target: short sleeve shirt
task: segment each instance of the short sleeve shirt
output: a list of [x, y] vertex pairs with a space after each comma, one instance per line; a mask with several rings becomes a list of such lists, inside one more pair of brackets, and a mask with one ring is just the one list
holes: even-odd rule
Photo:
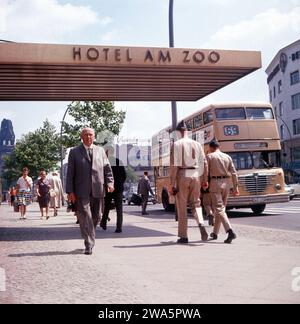
[[33, 184], [32, 178], [28, 176], [27, 175], [26, 179], [30, 185], [30, 188], [28, 188], [27, 184], [24, 178], [22, 177], [19, 178], [17, 182], [17, 183], [19, 186], [19, 190], [22, 191], [30, 191]]

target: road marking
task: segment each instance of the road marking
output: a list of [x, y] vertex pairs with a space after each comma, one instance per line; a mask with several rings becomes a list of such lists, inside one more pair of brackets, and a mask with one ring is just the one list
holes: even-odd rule
[[268, 208], [263, 212], [272, 212], [283, 213], [300, 214], [300, 209], [295, 209], [283, 208], [285, 209], [281, 208]]

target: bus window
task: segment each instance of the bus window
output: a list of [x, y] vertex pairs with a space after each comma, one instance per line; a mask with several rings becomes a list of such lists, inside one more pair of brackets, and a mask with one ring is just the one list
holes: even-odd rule
[[258, 108], [260, 107], [255, 108], [251, 108], [247, 107], [246, 109], [247, 113], [247, 118], [252, 119], [265, 119], [263, 120], [270, 119], [274, 119], [274, 116], [271, 108], [265, 107], [267, 108]]
[[249, 152], [235, 152], [233, 153], [227, 153], [230, 155], [237, 170], [252, 169], [253, 167], [253, 165], [251, 155]]
[[186, 124], [188, 131], [192, 131], [193, 127], [193, 120], [191, 119], [189, 120], [188, 121], [187, 119]]
[[215, 109], [216, 119], [219, 120], [241, 120], [246, 119], [246, 116], [244, 108], [240, 107], [242, 108], [217, 108]]
[[208, 111], [203, 114], [204, 124], [207, 124], [212, 122], [213, 120], [213, 114], [212, 110], [210, 110]]
[[202, 126], [203, 126], [203, 122], [202, 115], [200, 114], [194, 117], [194, 128], [196, 129]]
[[265, 168], [280, 167], [280, 160], [279, 153], [277, 152], [272, 152], [265, 151], [261, 152], [253, 152], [253, 157], [254, 167], [258, 169], [261, 168]]

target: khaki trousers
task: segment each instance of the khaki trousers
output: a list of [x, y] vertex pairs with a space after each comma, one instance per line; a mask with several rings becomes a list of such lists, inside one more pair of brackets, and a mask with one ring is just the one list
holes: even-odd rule
[[218, 179], [212, 179], [211, 181], [211, 185], [210, 196], [211, 194], [213, 212], [215, 217], [215, 223], [213, 231], [216, 234], [218, 234], [220, 230], [221, 223], [222, 223], [225, 230], [227, 232], [231, 227], [226, 211], [226, 205], [230, 190], [230, 184], [228, 180]]
[[181, 176], [177, 178], [177, 186], [178, 192], [175, 197], [176, 197], [176, 205], [178, 217], [178, 236], [184, 238], [188, 238], [187, 231], [188, 222], [187, 215], [187, 208], [188, 204], [192, 209], [192, 213], [198, 225], [203, 224], [203, 220], [201, 204], [200, 199], [200, 190], [201, 186], [199, 178], [194, 178]]

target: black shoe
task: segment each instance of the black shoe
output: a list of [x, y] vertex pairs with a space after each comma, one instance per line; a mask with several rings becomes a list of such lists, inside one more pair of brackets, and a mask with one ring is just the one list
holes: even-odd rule
[[115, 233], [122, 233], [122, 229], [117, 229], [116, 228]]
[[79, 220], [78, 221], [77, 219], [76, 224], [79, 224]]
[[188, 242], [188, 238], [184, 238], [182, 237], [178, 239], [177, 242], [179, 244], [187, 244]]
[[213, 233], [212, 234], [211, 232], [210, 237], [212, 240], [217, 240], [218, 236], [217, 234]]
[[142, 215], [150, 215], [146, 212], [142, 212]]
[[207, 241], [208, 239], [208, 235], [204, 226], [200, 224], [199, 223], [200, 234], [201, 232], [201, 237], [202, 241]]
[[235, 240], [237, 236], [236, 235], [233, 231], [234, 230], [230, 229], [227, 231], [228, 235], [227, 239], [223, 242], [229, 244], [231, 243], [234, 238]]
[[84, 254], [87, 255], [92, 255], [92, 248], [88, 247], [90, 248], [86, 248]]
[[106, 223], [104, 223], [100, 222], [100, 227], [104, 230], [108, 229], [107, 228], [107, 227]]

